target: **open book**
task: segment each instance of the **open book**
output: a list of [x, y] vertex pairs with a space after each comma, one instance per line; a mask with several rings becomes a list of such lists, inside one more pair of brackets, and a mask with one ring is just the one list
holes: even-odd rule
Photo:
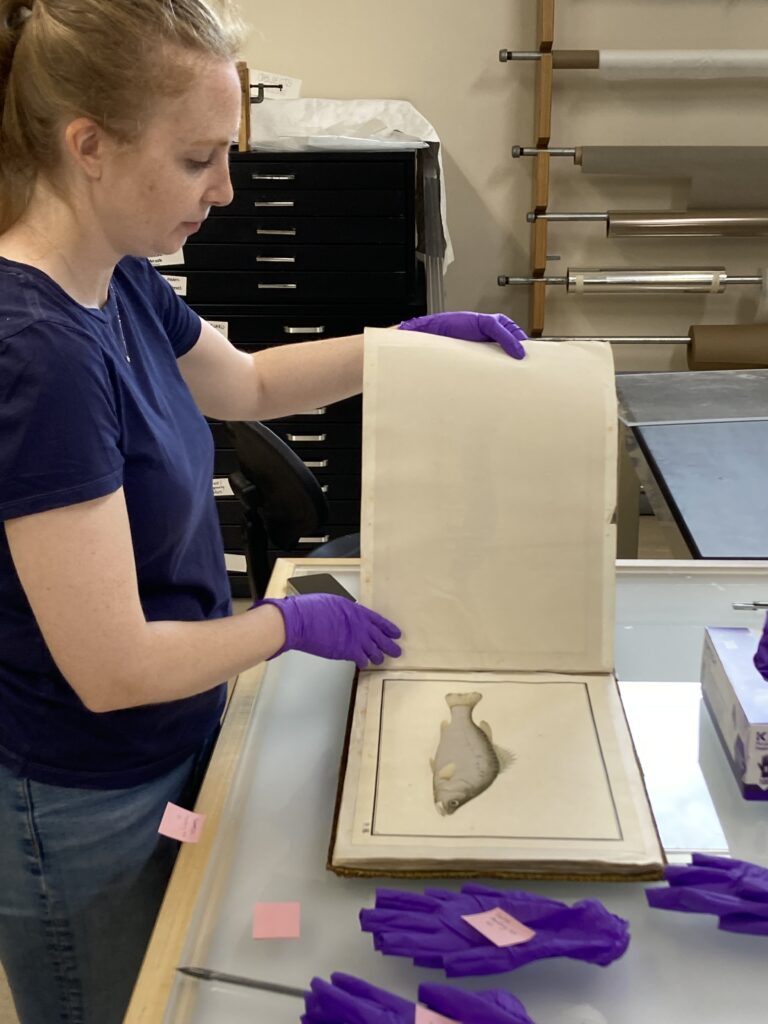
[[329, 863], [338, 873], [524, 877], [659, 878], [664, 860], [613, 672], [614, 585], [617, 415], [610, 347], [596, 343], [528, 343], [524, 361], [511, 360], [497, 347], [393, 330], [366, 331], [361, 569], [361, 600], [401, 626], [403, 658], [358, 675], [352, 700]]

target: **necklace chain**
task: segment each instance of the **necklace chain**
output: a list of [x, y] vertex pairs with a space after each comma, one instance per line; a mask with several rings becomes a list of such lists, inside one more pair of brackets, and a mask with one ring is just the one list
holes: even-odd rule
[[117, 298], [115, 296], [115, 307], [120, 337], [126, 361], [130, 364], [131, 360], [128, 350], [120, 314]]

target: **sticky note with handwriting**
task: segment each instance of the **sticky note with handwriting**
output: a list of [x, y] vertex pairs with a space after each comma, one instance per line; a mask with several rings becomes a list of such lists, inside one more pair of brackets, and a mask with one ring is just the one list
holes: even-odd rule
[[205, 820], [205, 815], [195, 813], [168, 802], [158, 830], [160, 834], [182, 842], [195, 843], [201, 838], [203, 827]]
[[469, 915], [462, 915], [462, 919], [492, 942], [496, 946], [505, 947], [524, 943], [530, 941], [537, 933], [500, 908], [496, 907], [488, 911]]
[[284, 939], [300, 937], [300, 902], [265, 903], [260, 902], [255, 904], [253, 915], [253, 939]]

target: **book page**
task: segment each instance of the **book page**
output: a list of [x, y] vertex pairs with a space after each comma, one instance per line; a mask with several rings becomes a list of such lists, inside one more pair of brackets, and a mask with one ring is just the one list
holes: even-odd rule
[[403, 631], [403, 655], [397, 667], [424, 669], [515, 670], [591, 672], [612, 671], [617, 422], [611, 347], [591, 342], [562, 344], [526, 342], [527, 357], [519, 362], [495, 346], [394, 330], [366, 330], [361, 548], [361, 600], [398, 623]]
[[414, 673], [390, 671], [361, 673], [356, 690], [334, 859], [339, 864], [400, 863], [403, 869], [448, 864], [514, 868], [515, 863], [569, 864], [588, 862], [622, 866], [660, 864], [663, 859], [613, 677], [472, 673]]

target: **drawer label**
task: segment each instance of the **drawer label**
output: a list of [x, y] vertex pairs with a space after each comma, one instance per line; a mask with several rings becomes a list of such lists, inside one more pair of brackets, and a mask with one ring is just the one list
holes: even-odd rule
[[153, 256], [149, 257], [150, 264], [155, 267], [170, 266], [184, 266], [185, 262], [184, 251], [181, 249], [172, 254]]
[[229, 325], [228, 321], [218, 320], [212, 320], [207, 321], [226, 338], [229, 338]]
[[171, 286], [176, 294], [183, 297], [187, 296], [187, 279], [185, 276], [169, 275], [164, 274], [162, 275]]
[[213, 493], [214, 497], [234, 497], [234, 492], [227, 477], [214, 477], [212, 481], [213, 487]]
[[225, 552], [224, 558], [227, 571], [245, 573], [247, 572], [247, 565], [245, 556], [231, 553]]

